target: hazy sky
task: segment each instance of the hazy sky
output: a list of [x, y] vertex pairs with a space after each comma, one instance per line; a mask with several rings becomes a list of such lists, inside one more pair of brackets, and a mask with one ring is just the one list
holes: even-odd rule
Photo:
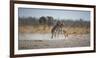
[[69, 10], [62, 10], [56, 9], [58, 10], [54, 9], [43, 9], [29, 8], [18, 8], [18, 16], [23, 17], [37, 17], [38, 18], [42, 16], [51, 16], [57, 19], [71, 19], [76, 20], [81, 18], [88, 21], [90, 20], [90, 11], [83, 11]]

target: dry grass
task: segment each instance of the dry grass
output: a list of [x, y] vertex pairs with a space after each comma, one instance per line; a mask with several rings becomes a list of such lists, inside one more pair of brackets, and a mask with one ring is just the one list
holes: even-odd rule
[[65, 30], [67, 34], [83, 34], [90, 33], [90, 28], [78, 27], [72, 28], [74, 27], [69, 27], [71, 28], [64, 28], [64, 30]]
[[[32, 26], [19, 26], [19, 32], [24, 33], [50, 33], [52, 28], [53, 27], [50, 27], [46, 26], [45, 31], [43, 26], [34, 26], [36, 27]], [[64, 27], [63, 29], [67, 32], [65, 33], [72, 34], [82, 34], [89, 33], [90, 32], [90, 28], [80, 27], [74, 27], [76, 28], [72, 27]]]

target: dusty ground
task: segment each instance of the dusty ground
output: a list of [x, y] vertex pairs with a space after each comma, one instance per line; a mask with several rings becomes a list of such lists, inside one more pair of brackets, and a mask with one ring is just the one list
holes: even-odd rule
[[34, 34], [30, 33], [28, 34], [19, 34], [19, 39], [18, 43], [19, 49], [37, 49], [50, 48], [61, 48], [68, 47], [66, 48], [71, 47], [83, 47], [90, 46], [90, 34], [88, 34], [74, 35], [75, 34], [70, 35], [66, 38], [62, 35], [60, 35], [52, 39], [51, 38], [51, 34]]

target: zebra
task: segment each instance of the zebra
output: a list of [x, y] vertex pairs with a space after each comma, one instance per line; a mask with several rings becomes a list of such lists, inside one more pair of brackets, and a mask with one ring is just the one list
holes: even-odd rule
[[51, 34], [52, 34], [51, 38], [55, 37], [60, 34], [63, 34], [63, 29], [64, 23], [60, 21], [58, 21], [55, 26], [51, 29]]

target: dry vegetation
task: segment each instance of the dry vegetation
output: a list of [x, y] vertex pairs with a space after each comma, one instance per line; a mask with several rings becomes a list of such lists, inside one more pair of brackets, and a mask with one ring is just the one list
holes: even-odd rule
[[[24, 33], [51, 33], [51, 31], [52, 27], [50, 27], [46, 26], [45, 30], [43, 29], [44, 27], [42, 25], [37, 27], [29, 26], [20, 26], [19, 28], [19, 32]], [[90, 32], [90, 28], [80, 27], [64, 27], [63, 29], [69, 34], [85, 34]]]
[[[19, 16], [19, 32], [24, 33], [51, 33], [51, 30], [57, 22], [58, 20], [59, 19], [54, 19], [54, 18], [50, 16], [44, 17], [46, 16], [43, 16], [39, 18], [32, 17], [28, 17], [26, 18], [22, 17], [20, 18]], [[61, 21], [66, 25], [62, 28], [67, 32], [65, 33], [72, 34], [83, 34], [91, 32], [90, 31], [90, 21], [84, 21], [84, 19], [80, 19], [73, 21], [75, 20], [69, 19], [71, 20], [66, 19], [62, 19], [59, 21]]]

